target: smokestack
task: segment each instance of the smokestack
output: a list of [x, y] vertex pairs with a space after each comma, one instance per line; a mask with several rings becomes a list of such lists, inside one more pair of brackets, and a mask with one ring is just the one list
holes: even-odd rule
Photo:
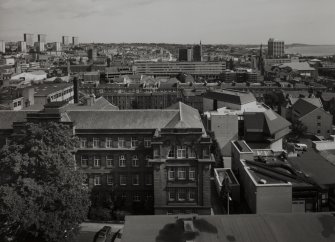
[[74, 97], [74, 103], [79, 103], [79, 81], [77, 76], [76, 75], [73, 79], [73, 83]]

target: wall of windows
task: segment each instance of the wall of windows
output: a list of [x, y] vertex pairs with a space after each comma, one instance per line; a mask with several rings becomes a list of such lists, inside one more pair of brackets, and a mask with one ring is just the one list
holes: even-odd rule
[[194, 188], [169, 188], [168, 193], [168, 197], [167, 195], [168, 202], [196, 202], [196, 189]]
[[168, 180], [171, 181], [184, 181], [186, 180], [191, 181], [195, 181], [196, 179], [196, 169], [193, 167], [169, 167], [167, 172]]
[[197, 158], [197, 156], [194, 148], [190, 146], [183, 145], [181, 146], [171, 146], [168, 153], [167, 158], [185, 159], [186, 158]]
[[140, 137], [142, 138], [134, 137], [124, 137], [120, 136], [118, 137], [80, 137], [80, 148], [96, 148], [125, 149], [135, 149], [143, 145], [144, 148], [151, 148], [151, 138], [146, 138]]

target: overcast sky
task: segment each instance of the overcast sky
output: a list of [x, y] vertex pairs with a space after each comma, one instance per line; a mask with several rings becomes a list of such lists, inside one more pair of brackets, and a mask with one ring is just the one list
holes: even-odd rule
[[0, 39], [16, 41], [22, 40], [24, 32], [37, 34], [42, 33], [47, 34], [47, 41], [61, 41], [61, 35], [78, 36], [81, 42], [155, 42], [178, 43], [195, 43], [201, 40], [205, 44], [253, 44], [266, 43], [269, 37], [281, 39], [288, 43], [331, 44], [335, 44], [335, 0], [0, 0]]

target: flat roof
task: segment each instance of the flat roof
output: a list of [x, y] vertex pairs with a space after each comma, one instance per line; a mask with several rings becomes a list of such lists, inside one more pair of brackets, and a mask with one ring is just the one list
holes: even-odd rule
[[35, 92], [34, 96], [47, 96], [51, 94], [73, 86], [71, 83], [47, 83], [43, 84], [33, 85]]
[[[176, 242], [183, 242], [187, 240], [198, 242], [223, 242], [240, 241], [259, 242], [280, 241], [291, 242], [302, 241], [306, 242], [325, 241], [335, 241], [335, 218], [333, 213], [283, 213], [281, 214], [254, 214], [232, 215], [197, 216], [193, 219], [194, 215], [182, 215], [129, 216], [126, 216], [123, 232], [122, 241], [131, 242], [145, 241]], [[185, 234], [185, 220], [192, 224], [191, 231], [187, 230]]]
[[236, 140], [238, 141], [234, 141], [234, 143], [241, 153], [242, 152], [252, 152], [252, 151], [246, 143], [245, 141], [241, 140]]

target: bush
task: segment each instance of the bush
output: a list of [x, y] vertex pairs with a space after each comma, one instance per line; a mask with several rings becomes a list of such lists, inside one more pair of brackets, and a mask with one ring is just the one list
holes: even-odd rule
[[109, 209], [101, 207], [91, 207], [89, 214], [89, 219], [94, 220], [104, 221], [108, 221], [112, 220], [111, 211]]

